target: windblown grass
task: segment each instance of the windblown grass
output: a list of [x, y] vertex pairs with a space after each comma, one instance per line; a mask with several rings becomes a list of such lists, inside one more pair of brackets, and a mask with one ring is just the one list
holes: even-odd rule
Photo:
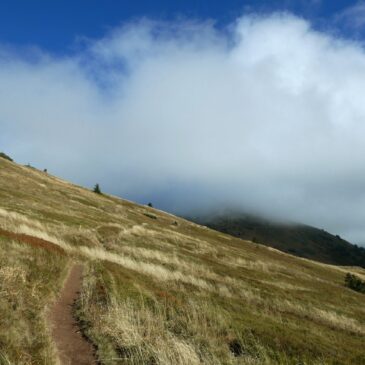
[[56, 364], [57, 362], [53, 346], [50, 339], [45, 317], [47, 305], [57, 294], [62, 283], [66, 262], [66, 258], [55, 253], [33, 247], [20, 242], [10, 241], [0, 236], [0, 342], [0, 364], [24, 365], [37, 364]]

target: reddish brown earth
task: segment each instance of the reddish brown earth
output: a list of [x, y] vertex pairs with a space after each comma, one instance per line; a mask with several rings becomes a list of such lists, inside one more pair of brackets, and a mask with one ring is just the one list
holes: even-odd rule
[[82, 282], [82, 265], [76, 264], [71, 269], [68, 277], [57, 301], [53, 306], [48, 316], [51, 326], [52, 336], [57, 348], [61, 364], [64, 365], [84, 365], [97, 364], [94, 355], [94, 350], [92, 346], [82, 335], [78, 324], [73, 315], [73, 304], [78, 297]]
[[6, 237], [17, 241], [31, 245], [33, 247], [45, 249], [49, 251], [56, 252], [60, 254], [65, 254], [65, 252], [62, 248], [51, 242], [35, 237], [29, 235], [10, 232], [0, 228], [0, 236]]

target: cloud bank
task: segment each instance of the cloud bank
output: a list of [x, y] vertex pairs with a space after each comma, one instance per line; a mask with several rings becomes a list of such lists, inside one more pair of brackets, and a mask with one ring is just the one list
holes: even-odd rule
[[338, 233], [355, 242], [365, 242], [365, 102], [365, 52], [360, 44], [314, 31], [307, 21], [288, 14], [274, 14], [270, 16], [249, 15], [238, 19], [225, 30], [217, 30], [211, 22], [181, 22], [172, 24], [141, 20], [113, 30], [102, 39], [85, 40], [73, 56], [55, 58], [41, 50], [14, 50], [0, 46], [0, 147], [22, 163], [30, 163], [87, 186], [99, 182], [103, 190], [142, 202], [152, 201], [159, 207], [180, 213], [230, 207], [308, 223]]

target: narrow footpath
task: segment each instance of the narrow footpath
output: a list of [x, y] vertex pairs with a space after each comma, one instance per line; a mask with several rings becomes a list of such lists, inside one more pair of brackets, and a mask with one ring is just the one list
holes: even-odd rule
[[58, 299], [51, 309], [48, 315], [48, 319], [50, 323], [53, 339], [57, 347], [61, 365], [97, 365], [94, 355], [94, 350], [92, 346], [82, 335], [78, 324], [73, 315], [73, 304], [78, 297], [81, 289], [83, 265], [75, 264], [71, 269]]

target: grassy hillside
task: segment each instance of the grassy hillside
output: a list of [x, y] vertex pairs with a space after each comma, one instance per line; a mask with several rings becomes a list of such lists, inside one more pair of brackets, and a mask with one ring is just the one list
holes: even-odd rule
[[228, 236], [165, 213], [106, 195], [99, 195], [31, 168], [17, 165], [0, 157], [0, 364], [57, 364], [57, 358], [46, 321], [46, 311], [56, 296], [72, 261], [82, 262], [85, 267], [83, 286], [76, 312], [85, 334], [94, 344], [100, 364], [312, 364], [365, 364], [365, 295], [344, 287], [345, 273], [350, 272], [364, 279], [365, 270], [330, 266], [295, 257], [261, 245]]
[[329, 264], [365, 267], [365, 248], [359, 247], [344, 240], [337, 235], [333, 235], [323, 230], [309, 226], [300, 224], [291, 224], [277, 223], [247, 215], [231, 214], [226, 214], [214, 217], [193, 219], [196, 221], [218, 231], [232, 235], [236, 237], [260, 243], [280, 250], [295, 255]]

